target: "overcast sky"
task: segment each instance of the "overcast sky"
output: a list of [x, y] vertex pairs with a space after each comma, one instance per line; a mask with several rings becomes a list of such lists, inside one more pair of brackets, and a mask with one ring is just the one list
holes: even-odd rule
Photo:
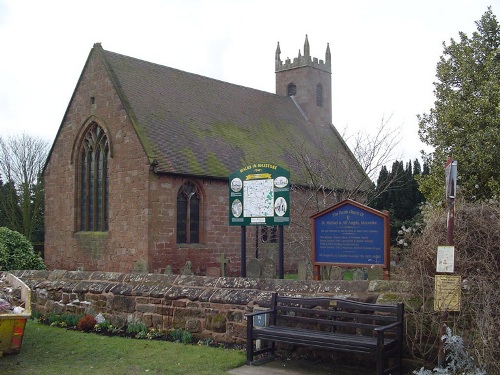
[[115, 0], [0, 0], [0, 133], [1, 137], [23, 133], [39, 136], [52, 143], [90, 50], [95, 42], [101, 42], [104, 49], [186, 71], [269, 92], [275, 92], [274, 56], [278, 40], [281, 47], [281, 59], [294, 58], [303, 47], [306, 33], [309, 39], [311, 55], [323, 60], [329, 42], [332, 56], [333, 123], [340, 132], [351, 135], [361, 130], [371, 132], [379, 126], [382, 120], [390, 118], [390, 126], [403, 129], [403, 137], [396, 155], [408, 160], [416, 158], [423, 147], [419, 140], [416, 114], [427, 113], [434, 103], [433, 87], [437, 63], [443, 51], [442, 43], [458, 38], [459, 30], [471, 35], [476, 29], [475, 21], [479, 20], [490, 4], [495, 15], [499, 18], [500, 0], [301, 0], [150, 0], [137, 1]]

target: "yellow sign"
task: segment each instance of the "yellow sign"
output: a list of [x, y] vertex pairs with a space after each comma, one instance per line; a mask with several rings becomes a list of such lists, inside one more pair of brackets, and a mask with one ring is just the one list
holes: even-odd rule
[[441, 275], [435, 275], [434, 311], [460, 311], [461, 305], [461, 276]]

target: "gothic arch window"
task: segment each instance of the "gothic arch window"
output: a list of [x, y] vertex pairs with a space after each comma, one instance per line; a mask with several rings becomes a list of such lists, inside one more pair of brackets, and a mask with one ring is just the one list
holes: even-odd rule
[[186, 182], [180, 188], [177, 195], [177, 243], [183, 243], [187, 244], [198, 243], [200, 242], [200, 214], [201, 192], [197, 185], [192, 182]]
[[316, 87], [316, 104], [318, 107], [322, 107], [323, 105], [323, 88], [321, 84], [317, 84]]
[[79, 168], [80, 172], [79, 197], [80, 203], [80, 231], [108, 231], [108, 190], [109, 186], [108, 173], [109, 145], [107, 137], [104, 131], [97, 123], [93, 122], [86, 132], [80, 147], [80, 164]]
[[287, 96], [295, 96], [297, 92], [296, 85], [293, 83], [289, 83], [287, 87]]
[[267, 243], [278, 243], [277, 226], [261, 226], [261, 238], [262, 242]]

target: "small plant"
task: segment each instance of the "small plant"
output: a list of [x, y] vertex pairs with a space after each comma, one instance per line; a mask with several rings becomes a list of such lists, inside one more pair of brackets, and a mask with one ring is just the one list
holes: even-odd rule
[[146, 338], [150, 340], [156, 339], [160, 339], [164, 338], [165, 334], [164, 332], [159, 329], [152, 328], [150, 329], [149, 329], [147, 333]]
[[66, 327], [76, 327], [78, 323], [78, 321], [84, 316], [81, 314], [77, 315], [71, 314], [61, 314], [59, 318], [61, 323], [64, 323]]
[[415, 375], [430, 375], [434, 374], [443, 375], [486, 375], [485, 371], [477, 367], [473, 357], [469, 355], [464, 345], [463, 339], [459, 336], [453, 335], [450, 328], [446, 326], [446, 334], [440, 339], [444, 341], [444, 350], [446, 354], [446, 358], [447, 366], [444, 368], [435, 367], [433, 371], [422, 368], [420, 370], [412, 372]]
[[96, 324], [94, 327], [94, 331], [99, 332], [111, 332], [113, 327], [109, 321], [105, 320], [100, 323], [96, 323]]
[[147, 328], [145, 324], [141, 322], [131, 322], [127, 324], [126, 333], [136, 338], [145, 338], [147, 334]]
[[78, 321], [77, 326], [76, 326], [78, 330], [86, 332], [89, 332], [93, 330], [96, 324], [96, 322], [95, 318], [91, 315], [85, 315]]
[[192, 337], [191, 333], [180, 328], [173, 330], [170, 334], [170, 335], [174, 341], [179, 342], [186, 344], [190, 343], [192, 339]]
[[209, 338], [205, 338], [207, 339], [200, 340], [198, 341], [198, 345], [201, 346], [210, 346], [214, 343], [213, 339]]

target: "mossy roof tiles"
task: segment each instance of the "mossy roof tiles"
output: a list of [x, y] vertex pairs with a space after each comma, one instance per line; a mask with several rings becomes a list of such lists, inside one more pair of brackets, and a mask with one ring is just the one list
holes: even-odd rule
[[274, 163], [290, 170], [293, 184], [309, 184], [306, 164], [319, 167], [334, 163], [338, 174], [352, 175], [354, 168], [358, 183], [364, 176], [358, 164], [333, 126], [321, 126], [308, 123], [290, 97], [284, 97], [163, 66], [104, 50], [97, 44], [92, 51], [100, 53], [146, 152], [156, 172], [216, 178], [227, 178], [230, 173], [244, 166], [257, 162]]

